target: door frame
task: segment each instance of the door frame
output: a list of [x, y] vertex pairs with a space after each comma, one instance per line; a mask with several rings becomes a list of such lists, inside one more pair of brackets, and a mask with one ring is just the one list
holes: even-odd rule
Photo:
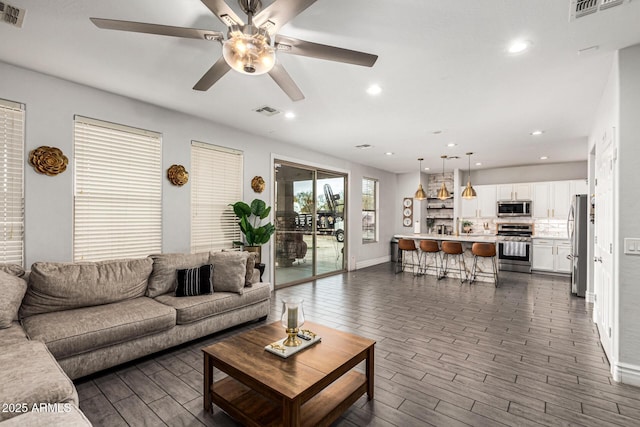
[[[346, 178], [345, 193], [346, 202], [344, 206], [345, 228], [345, 238], [343, 256], [343, 269], [338, 271], [320, 275], [305, 280], [312, 280], [323, 277], [334, 275], [338, 273], [355, 269], [355, 258], [351, 256], [349, 243], [352, 237], [350, 220], [349, 215], [351, 202], [350, 199], [350, 187], [352, 184], [351, 171], [330, 165], [310, 161], [303, 159], [271, 152], [270, 160], [271, 170], [270, 196], [274, 206], [276, 203], [276, 187], [275, 166], [277, 160], [300, 166], [302, 168], [317, 169], [331, 173], [343, 174]], [[271, 255], [271, 260], [269, 280], [275, 290], [275, 267], [276, 255], [275, 238], [269, 240], [269, 250]], [[275, 224], [275, 213], [273, 208], [270, 217], [270, 221]], [[296, 282], [287, 285], [287, 286], [297, 284]]]

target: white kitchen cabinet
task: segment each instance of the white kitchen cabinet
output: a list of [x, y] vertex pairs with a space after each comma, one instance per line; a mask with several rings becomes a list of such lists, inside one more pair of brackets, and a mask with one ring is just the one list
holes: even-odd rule
[[544, 240], [534, 239], [532, 247], [533, 248], [532, 259], [532, 270], [547, 271], [553, 272], [554, 268], [554, 248], [552, 240]]
[[[477, 197], [473, 199], [467, 199], [461, 198], [461, 218], [471, 218], [496, 217], [496, 185], [478, 185], [473, 187], [476, 191]], [[461, 187], [461, 192], [463, 191], [465, 187]]]
[[571, 260], [567, 259], [567, 255], [571, 253], [570, 241], [562, 239], [555, 239], [533, 238], [532, 270], [549, 272], [570, 274], [572, 266]]
[[579, 180], [574, 180], [570, 181], [571, 185], [571, 193], [572, 195], [579, 194], [589, 194], [589, 190], [588, 183], [586, 179], [581, 179]]
[[531, 200], [531, 183], [517, 183], [515, 184], [503, 184], [497, 185], [497, 200]]
[[571, 181], [555, 181], [553, 182], [542, 182], [533, 184], [533, 206], [532, 217], [537, 218], [564, 219], [567, 218], [571, 201], [572, 191]]

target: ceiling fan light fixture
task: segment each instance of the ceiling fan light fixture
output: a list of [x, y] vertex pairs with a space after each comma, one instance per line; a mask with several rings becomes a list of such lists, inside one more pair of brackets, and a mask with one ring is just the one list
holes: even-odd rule
[[223, 43], [223, 56], [228, 65], [235, 70], [243, 74], [258, 75], [269, 72], [275, 64], [275, 51], [271, 44], [271, 40], [268, 32], [261, 28], [257, 28], [252, 25], [246, 25], [241, 27], [235, 25], [230, 28], [228, 36], [228, 40]]

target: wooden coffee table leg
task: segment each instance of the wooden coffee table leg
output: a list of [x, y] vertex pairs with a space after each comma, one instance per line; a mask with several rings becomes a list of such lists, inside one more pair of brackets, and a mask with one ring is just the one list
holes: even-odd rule
[[212, 370], [213, 368], [211, 359], [208, 354], [204, 353], [204, 378], [203, 385], [204, 383], [203, 398], [203, 403], [205, 411], [210, 411], [212, 403], [211, 400], [211, 390], [213, 379]]
[[300, 426], [301, 419], [300, 416], [300, 402], [297, 400], [291, 401], [285, 400], [283, 404], [283, 426], [290, 427], [296, 427]]
[[369, 347], [366, 362], [367, 391], [368, 401], [374, 398], [374, 355], [374, 347], [373, 345]]

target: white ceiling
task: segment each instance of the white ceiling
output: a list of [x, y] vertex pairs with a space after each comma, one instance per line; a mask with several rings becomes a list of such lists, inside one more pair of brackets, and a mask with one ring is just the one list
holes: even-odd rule
[[[28, 10], [21, 30], [0, 22], [0, 60], [80, 83], [202, 117], [255, 134], [300, 145], [393, 172], [415, 171], [418, 156], [426, 158], [422, 165], [440, 171], [442, 154], [462, 156], [446, 166], [466, 168], [465, 151], [475, 151], [472, 169], [541, 163], [540, 156], [547, 155], [552, 163], [587, 159], [587, 136], [611, 66], [615, 50], [640, 43], [640, 1], [634, 0], [569, 23], [569, 0], [481, 0], [430, 1], [420, 0], [319, 0], [283, 28], [279, 34], [380, 55], [373, 69], [284, 54], [277, 56], [307, 98], [294, 104], [267, 75], [249, 77], [231, 71], [205, 93], [191, 89], [222, 53], [219, 43], [98, 29], [88, 19], [97, 17], [226, 31], [224, 25], [198, 0], [75, 1], [7, 0], [10, 4]], [[297, 114], [295, 119], [286, 119], [282, 113], [268, 118], [251, 111], [264, 104]], [[506, 48], [514, 38], [532, 41], [532, 48], [520, 55], [507, 54]], [[365, 92], [373, 82], [382, 86], [382, 93], [374, 98]], [[242, 17], [236, 0], [226, 1]], [[529, 133], [540, 128], [546, 132], [537, 138]], [[353, 148], [359, 144], [372, 144], [366, 151]], [[579, 55], [577, 51], [594, 46], [599, 48]], [[445, 146], [451, 142], [458, 144], [454, 149]]]

